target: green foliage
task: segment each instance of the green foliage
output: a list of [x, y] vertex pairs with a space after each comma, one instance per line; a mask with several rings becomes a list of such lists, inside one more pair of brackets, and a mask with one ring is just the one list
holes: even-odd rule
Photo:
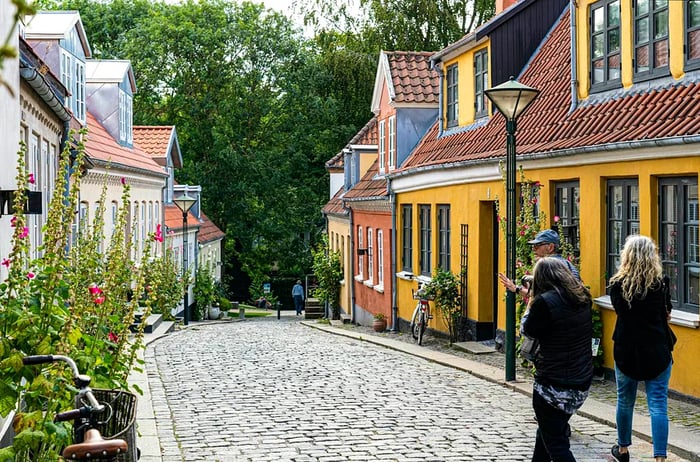
[[193, 292], [196, 304], [196, 309], [193, 313], [193, 320], [202, 320], [209, 306], [213, 304], [216, 299], [216, 289], [212, 271], [207, 265], [202, 265], [197, 268]]
[[433, 300], [434, 305], [447, 325], [449, 331], [450, 345], [456, 339], [457, 329], [461, 316], [461, 312], [459, 290], [460, 283], [458, 277], [449, 271], [437, 268], [434, 272], [431, 281], [425, 285], [425, 294], [426, 298]]
[[177, 306], [183, 298], [185, 287], [178, 264], [174, 261], [172, 251], [167, 250], [161, 258], [154, 258], [146, 263], [144, 270], [145, 277], [144, 286], [144, 295], [150, 301], [150, 305], [154, 313], [162, 314], [164, 318], [172, 320], [171, 310]]
[[[8, 267], [9, 276], [0, 286], [0, 414], [5, 416], [22, 401], [22, 409], [15, 417], [14, 426], [17, 433], [12, 448], [3, 450], [3, 457], [12, 454], [15, 460], [57, 460], [59, 449], [71, 441], [71, 433], [69, 423], [53, 424], [53, 417], [58, 411], [73, 407], [69, 370], [59, 367], [22, 366], [22, 356], [34, 354], [63, 354], [74, 358], [82, 372], [92, 377], [94, 387], [127, 388], [127, 377], [136, 359], [136, 353], [142, 346], [143, 324], [136, 334], [129, 333], [138, 300], [129, 301], [129, 294], [143, 292], [145, 266], [154, 236], [144, 246], [144, 259], [137, 265], [131, 259], [131, 240], [126, 238], [127, 221], [130, 205], [128, 184], [124, 186], [114, 232], [107, 241], [103, 237], [105, 188], [92, 222], [82, 221], [75, 235], [71, 229], [77, 207], [84, 151], [83, 143], [78, 142], [77, 155], [73, 162], [68, 147], [61, 153], [54, 191], [47, 211], [48, 217], [38, 258], [31, 260], [26, 217], [20, 212], [11, 219], [14, 227], [10, 255], [3, 258], [3, 264]], [[17, 189], [13, 210], [23, 210], [29, 173], [25, 169], [25, 146], [18, 154]], [[150, 309], [150, 302], [146, 301], [146, 315]]]
[[340, 319], [340, 294], [341, 282], [343, 275], [339, 252], [330, 250], [327, 238], [328, 237], [324, 235], [314, 251], [312, 251], [313, 257], [313, 271], [318, 283], [318, 287], [314, 292], [314, 296], [319, 298], [323, 302], [329, 303], [332, 313], [332, 319]]

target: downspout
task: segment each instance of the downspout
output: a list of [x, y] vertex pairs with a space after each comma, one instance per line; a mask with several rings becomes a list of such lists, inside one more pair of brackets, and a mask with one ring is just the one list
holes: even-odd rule
[[396, 271], [396, 219], [397, 215], [396, 212], [395, 193], [393, 193], [391, 186], [391, 179], [387, 179], [387, 192], [388, 190], [391, 209], [391, 220], [392, 224], [390, 234], [390, 242], [391, 264], [390, 268], [391, 276], [391, 304], [392, 308], [391, 327], [390, 332], [394, 333], [398, 332], [398, 317], [397, 294], [397, 290], [396, 286], [397, 282]]
[[437, 72], [439, 79], [439, 95], [438, 114], [439, 130], [438, 135], [438, 139], [442, 136], [443, 132], [443, 79], [444, 75], [441, 66], [437, 66], [435, 61], [431, 60], [431, 68]]
[[350, 239], [350, 298], [351, 304], [350, 308], [351, 314], [351, 323], [356, 324], [355, 292], [354, 288], [355, 260], [355, 238], [352, 209], [347, 207], [345, 201], [343, 201], [343, 208], [347, 210], [349, 215]]
[[578, 103], [577, 86], [578, 88], [577, 73], [577, 48], [576, 15], [577, 9], [576, 0], [570, 0], [570, 23], [571, 45], [571, 97], [570, 112], [573, 112], [577, 107]]

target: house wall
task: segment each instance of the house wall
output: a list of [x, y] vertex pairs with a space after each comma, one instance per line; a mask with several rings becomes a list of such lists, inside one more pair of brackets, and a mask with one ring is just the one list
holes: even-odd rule
[[[390, 211], [358, 210], [353, 203], [353, 218], [354, 234], [357, 233], [358, 226], [362, 226], [363, 238], [363, 247], [367, 249], [367, 227], [373, 228], [374, 249], [374, 270], [371, 281], [368, 273], [367, 254], [363, 257], [364, 265], [363, 278], [359, 277], [357, 249], [355, 249], [355, 274], [353, 279], [355, 300], [355, 322], [364, 325], [371, 325], [373, 321], [373, 315], [377, 313], [383, 313], [387, 319], [391, 320], [391, 282], [392, 278], [391, 269], [391, 244], [390, 240], [392, 223]], [[384, 282], [382, 287], [377, 286], [377, 247], [376, 242], [377, 230], [382, 230], [383, 236]], [[355, 236], [355, 243], [359, 242]]]
[[[461, 127], [471, 124], [475, 121], [475, 92], [474, 69], [474, 54], [488, 48], [489, 43], [487, 42], [482, 45], [466, 51], [453, 59], [445, 61], [442, 66], [443, 80], [443, 87], [446, 88], [446, 79], [447, 69], [456, 63], [458, 67], [458, 125]], [[447, 93], [444, 89], [442, 95], [443, 103], [443, 107], [447, 107]], [[446, 114], [442, 114], [444, 118], [442, 122], [443, 128], [446, 128]], [[489, 76], [491, 72], [490, 68], [491, 59], [489, 59]]]
[[351, 253], [350, 248], [350, 236], [349, 219], [345, 219], [328, 215], [328, 229], [329, 245], [332, 250], [340, 252], [341, 262], [343, 269], [343, 279], [341, 284], [340, 305], [342, 312], [347, 314], [351, 314], [351, 285], [353, 280], [352, 276], [352, 262], [350, 258]]
[[200, 245], [198, 256], [199, 260], [199, 266], [202, 267], [207, 266], [211, 269], [215, 281], [220, 282], [221, 280], [221, 264], [222, 242], [221, 240], [217, 240]]

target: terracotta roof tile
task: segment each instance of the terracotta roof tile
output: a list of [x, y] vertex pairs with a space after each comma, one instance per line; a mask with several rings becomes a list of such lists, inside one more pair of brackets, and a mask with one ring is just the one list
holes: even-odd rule
[[165, 165], [165, 161], [167, 157], [171, 142], [175, 126], [133, 126], [134, 143], [138, 145], [155, 160], [161, 165]]
[[345, 208], [344, 208], [342, 199], [343, 193], [340, 189], [330, 201], [326, 203], [322, 210], [323, 213], [328, 215], [343, 216], [349, 216], [349, 211]]
[[[183, 230], [183, 213], [175, 204], [164, 204], [164, 212], [165, 224], [169, 230], [177, 231], [179, 232]], [[200, 227], [200, 221], [190, 212], [188, 212], [188, 220], [187, 218], [188, 229], [197, 227]]]
[[199, 220], [200, 226], [199, 232], [197, 236], [198, 242], [203, 244], [211, 242], [225, 238], [225, 233], [218, 228], [204, 213], [201, 213], [201, 219]]
[[137, 146], [130, 148], [119, 145], [92, 114], [88, 112], [87, 117], [88, 134], [85, 146], [86, 152], [90, 159], [94, 161], [96, 160], [108, 163], [117, 168], [128, 168], [141, 170], [160, 175], [164, 177], [167, 176], [163, 168], [159, 165], [145, 152]]
[[418, 52], [386, 51], [385, 54], [388, 60], [395, 94], [394, 101], [400, 103], [439, 103], [439, 77], [436, 71], [430, 69], [430, 59], [435, 52]]
[[349, 200], [347, 201], [370, 199], [383, 197], [388, 195], [387, 186], [387, 178], [378, 176], [378, 158], [374, 162], [359, 182], [346, 192], [342, 199]]
[[[517, 155], [531, 154], [641, 140], [697, 135], [700, 124], [700, 82], [679, 82], [652, 90], [634, 90], [616, 93], [614, 97], [593, 95], [571, 112], [570, 75], [570, 49], [569, 14], [567, 11], [560, 20], [520, 79], [522, 83], [541, 90], [540, 95], [517, 123]], [[433, 125], [400, 171], [423, 166], [444, 164], [505, 156], [505, 135], [504, 117], [494, 116], [484, 125], [460, 129], [438, 138], [438, 124]]]
[[[378, 141], [378, 136], [376, 128], [377, 122], [377, 118], [373, 117], [357, 132], [345, 146], [344, 149], [348, 149], [353, 145], [377, 145]], [[326, 169], [342, 169], [344, 165], [344, 151], [342, 150], [325, 163]]]

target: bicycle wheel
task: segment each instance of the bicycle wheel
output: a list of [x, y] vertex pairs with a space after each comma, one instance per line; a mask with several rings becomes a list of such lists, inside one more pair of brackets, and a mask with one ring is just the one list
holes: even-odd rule
[[413, 313], [413, 319], [411, 319], [411, 335], [413, 336], [413, 340], [418, 340], [418, 333], [420, 325], [419, 323], [420, 319], [420, 308], [417, 307], [415, 311]]
[[425, 318], [425, 314], [422, 310], [420, 313], [418, 324], [418, 345], [423, 345], [423, 334], [425, 334], [425, 325], [427, 320]]

